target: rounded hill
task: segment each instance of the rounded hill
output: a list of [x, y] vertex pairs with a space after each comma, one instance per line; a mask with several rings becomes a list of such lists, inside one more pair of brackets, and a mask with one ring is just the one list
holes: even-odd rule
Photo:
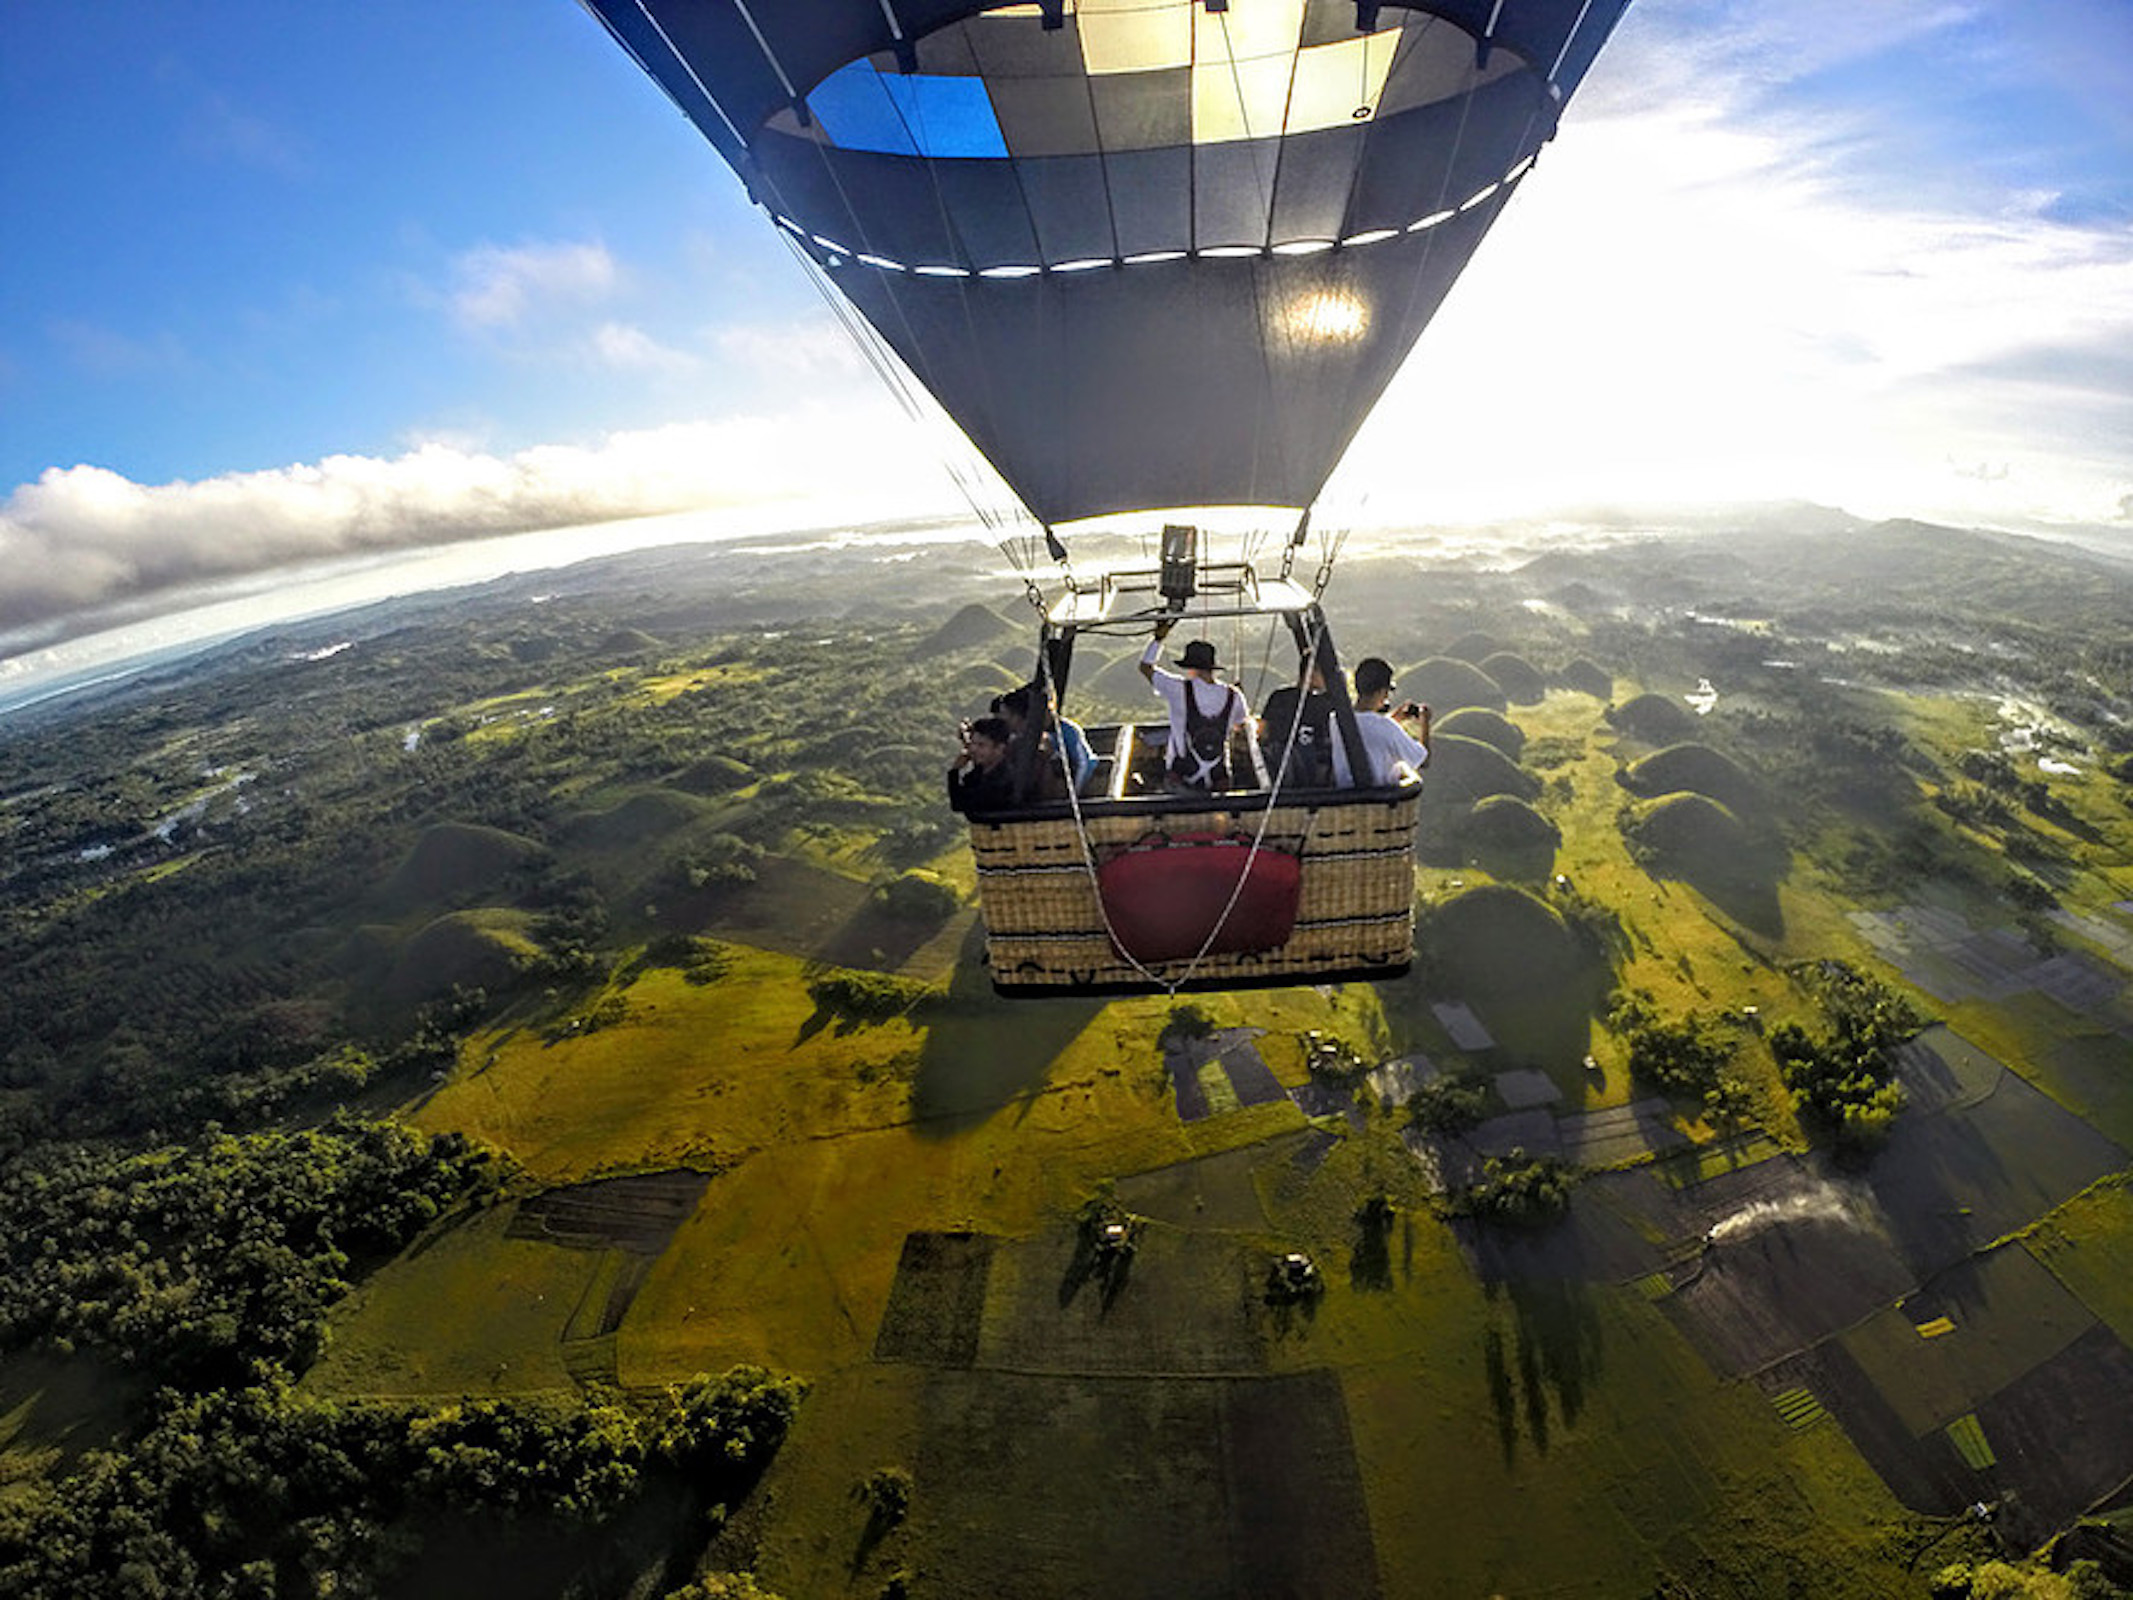
[[914, 654], [924, 657], [989, 647], [1016, 633], [1014, 626], [982, 604], [973, 602], [965, 605], [915, 648]]
[[1510, 795], [1529, 799], [1541, 792], [1541, 780], [1522, 770], [1494, 746], [1477, 740], [1449, 734], [1433, 737], [1430, 758], [1426, 771], [1425, 797], [1432, 803], [1466, 804], [1494, 795]]
[[1561, 680], [1565, 687], [1604, 701], [1613, 693], [1613, 680], [1609, 673], [1586, 657], [1579, 657], [1568, 664], [1562, 671]]
[[1512, 795], [1500, 794], [1486, 797], [1474, 804], [1465, 825], [1465, 837], [1470, 844], [1489, 849], [1522, 850], [1556, 846], [1562, 835], [1555, 823], [1524, 800]]
[[1491, 655], [1505, 648], [1499, 640], [1484, 631], [1471, 630], [1452, 640], [1443, 650], [1443, 655], [1461, 661], [1478, 665]]
[[1741, 813], [1757, 809], [1763, 800], [1760, 785], [1747, 771], [1725, 754], [1699, 743], [1672, 744], [1630, 765], [1622, 780], [1633, 792], [1648, 798], [1683, 792], [1703, 795]]
[[1722, 879], [1738, 876], [1754, 852], [1752, 836], [1732, 810], [1705, 795], [1679, 792], [1652, 802], [1638, 811], [1625, 830], [1633, 846], [1656, 867], [1670, 875], [1694, 879]]
[[1440, 655], [1424, 661], [1399, 674], [1395, 699], [1412, 699], [1431, 705], [1439, 714], [1469, 706], [1479, 706], [1501, 711], [1507, 703], [1502, 686], [1473, 664]]
[[992, 698], [1018, 686], [1018, 681], [1008, 669], [994, 662], [982, 661], [967, 666], [956, 673], [951, 681], [956, 694], [988, 704]]
[[1537, 704], [1545, 697], [1546, 687], [1544, 676], [1523, 657], [1509, 651], [1499, 651], [1488, 656], [1479, 663], [1480, 669], [1498, 684], [1513, 704]]
[[548, 858], [546, 846], [521, 835], [479, 824], [447, 822], [427, 828], [382, 886], [386, 903], [403, 911], [422, 906], [444, 905], [488, 892], [515, 873], [536, 867]]
[[1071, 700], [1084, 710], [1095, 708], [1113, 709], [1158, 707], [1147, 682], [1138, 671], [1139, 653], [1123, 654], [1101, 666], [1092, 660], [1086, 669], [1090, 674], [1085, 678], [1078, 672], [1070, 682], [1069, 693]]
[[385, 998], [396, 1004], [412, 1004], [460, 989], [481, 989], [493, 994], [508, 988], [541, 956], [540, 948], [528, 935], [530, 914], [494, 908], [454, 912], [428, 923], [402, 945], [382, 986]]
[[573, 844], [598, 851], [632, 847], [689, 826], [715, 810], [703, 798], [669, 788], [650, 787], [639, 790], [609, 809], [580, 813], [566, 824], [567, 836]]
[[1649, 743], [1666, 744], [1685, 738], [1693, 731], [1694, 723], [1690, 713], [1679, 703], [1661, 694], [1646, 692], [1608, 711], [1607, 719], [1610, 724], [1625, 733]]
[[1437, 904], [1425, 918], [1428, 961], [1445, 987], [1498, 993], [1513, 989], [1562, 984], [1595, 964], [1595, 958], [1553, 909], [1528, 892], [1508, 885], [1488, 884], [1462, 891]]
[[672, 787], [693, 795], [708, 796], [723, 794], [745, 787], [756, 780], [756, 773], [745, 764], [729, 756], [714, 754], [702, 758], [674, 775], [670, 782]]
[[1516, 761], [1523, 750], [1525, 739], [1523, 731], [1499, 713], [1482, 707], [1467, 707], [1435, 721], [1434, 728], [1437, 734], [1476, 740], [1494, 747], [1508, 759]]

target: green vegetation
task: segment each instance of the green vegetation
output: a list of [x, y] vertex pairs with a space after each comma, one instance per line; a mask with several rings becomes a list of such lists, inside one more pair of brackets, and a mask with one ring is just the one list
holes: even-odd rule
[[1516, 1149], [1506, 1157], [1490, 1157], [1485, 1162], [1481, 1181], [1461, 1193], [1454, 1206], [1460, 1213], [1516, 1227], [1539, 1227], [1558, 1220], [1568, 1208], [1572, 1181], [1562, 1161], [1549, 1155], [1529, 1158]]
[[1458, 1071], [1442, 1073], [1420, 1084], [1408, 1103], [1409, 1118], [1414, 1126], [1438, 1135], [1453, 1136], [1463, 1133], [1479, 1123], [1486, 1113], [1489, 1101], [1489, 1088], [1486, 1080], [1476, 1069], [1464, 1068]]
[[1678, 701], [1656, 693], [1643, 693], [1618, 706], [1610, 706], [1605, 713], [1606, 721], [1623, 732], [1646, 743], [1665, 744], [1686, 736], [1694, 729], [1694, 720]]
[[274, 1365], [300, 1372], [317, 1354], [326, 1309], [347, 1289], [352, 1263], [381, 1260], [491, 1177], [487, 1157], [455, 1134], [419, 1138], [396, 1126], [342, 1119], [316, 1130], [205, 1135], [193, 1144], [124, 1153], [107, 1148], [50, 1146], [14, 1166], [0, 1185], [0, 1349], [42, 1340], [63, 1351], [86, 1345], [115, 1355], [162, 1377], [201, 1385], [258, 1377]]
[[819, 974], [808, 981], [808, 994], [822, 1010], [844, 1021], [858, 1023], [879, 1023], [908, 1014], [941, 998], [939, 992], [931, 986], [891, 975], [856, 971], [838, 971]]
[[[1666, 1273], [1628, 1288], [1588, 1225], [1693, 1257], [1603, 1209], [1647, 1180], [1636, 1137], [1689, 1138], [1667, 1184], [1811, 1171], [1794, 1118], [1851, 1149], [1885, 1123], [1903, 938], [1962, 953], [2022, 965], [2057, 950], [2052, 991], [1949, 1004], [1962, 1035], [2120, 1140], [2133, 1136], [2113, 1035], [2059, 997], [2102, 985], [2128, 896], [2123, 587], [2030, 556], [1918, 585], [1859, 582], [1856, 563], [1897, 559], [1870, 539], [1800, 555], [1743, 537], [1710, 566], [1641, 544], [1417, 583], [1406, 560], [1348, 565], [1331, 600], [1345, 654], [1433, 660], [1400, 685], [1445, 713], [1421, 831], [1419, 961], [1404, 980], [1207, 998], [993, 1004], [977, 959], [970, 864], [937, 791], [950, 727], [1026, 673], [1023, 626], [964, 600], [998, 594], [962, 557], [926, 556], [923, 600], [850, 584], [850, 557], [658, 555], [618, 591], [454, 596], [247, 647], [84, 707], [0, 726], [0, 1592], [507, 1593], [658, 1596], [979, 1593], [1011, 1562], [1030, 1587], [1125, 1592], [1183, 1571], [1309, 1575], [1339, 1593], [1921, 1593], [1932, 1566], [1991, 1553], [1958, 1537], [1907, 1578], [1903, 1564], [1941, 1532], [1891, 1498], [1843, 1429], [1791, 1421], [1689, 1341]], [[1987, 1398], [2098, 1319], [2124, 1334], [2130, 1207], [2106, 1182], [2021, 1234], [2065, 1302], [2018, 1340], [1971, 1326], [1921, 1348], [1922, 1308], [1892, 1306], [1842, 1337], [1929, 1443]], [[816, 1396], [775, 1461], [794, 1386], [727, 1473], [671, 1452], [666, 1391], [735, 1366], [804, 1373]], [[1562, 1165], [1477, 1152], [1459, 1136], [1501, 1110], [1557, 1123], [1589, 1177], [1575, 1213]], [[1147, 714], [1133, 650], [1090, 638], [1072, 687]], [[1435, 1063], [1404, 1114], [1381, 1111], [1362, 1074], [1397, 1055]], [[1228, 1049], [1176, 1092], [1152, 1054], [1222, 1027]], [[1312, 1263], [1304, 1293], [1262, 1294], [1290, 1253]], [[1948, 1195], [1986, 1215], [1988, 1177], [1951, 1172]], [[1719, 701], [1690, 720], [1674, 696], [1704, 677]]]
[[1845, 1149], [1870, 1150], [1884, 1138], [1905, 1101], [1902, 1085], [1893, 1080], [1896, 1049], [1919, 1030], [1922, 1020], [1908, 1002], [1880, 982], [1840, 961], [1828, 960], [1799, 969], [1802, 980], [1819, 998], [1829, 1030], [1818, 1038], [1796, 1023], [1783, 1023], [1771, 1031], [1770, 1044], [1787, 1087], [1792, 1091], [1804, 1113]]
[[1618, 995], [1610, 1009], [1608, 1024], [1626, 1043], [1628, 1065], [1634, 1078], [1674, 1097], [1699, 1100], [1711, 1111], [1738, 1116], [1745, 1108], [1748, 1093], [1739, 1079], [1727, 1072], [1738, 1050], [1739, 1038], [1726, 1023], [1697, 1011], [1671, 1021], [1655, 1015], [1649, 994], [1633, 992]]
[[583, 1405], [535, 1401], [474, 1401], [414, 1409], [317, 1401], [278, 1383], [175, 1399], [125, 1453], [92, 1452], [66, 1477], [0, 1503], [0, 1591], [30, 1595], [197, 1597], [367, 1591], [421, 1558], [426, 1531], [471, 1518], [556, 1519], [585, 1525], [612, 1518], [658, 1479], [719, 1505], [743, 1495], [783, 1438], [801, 1394], [797, 1385], [751, 1369], [669, 1388], [651, 1402]]

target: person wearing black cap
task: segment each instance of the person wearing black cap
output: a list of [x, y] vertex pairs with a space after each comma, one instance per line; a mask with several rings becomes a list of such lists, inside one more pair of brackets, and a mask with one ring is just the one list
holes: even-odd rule
[[[1249, 729], [1253, 719], [1248, 703], [1236, 688], [1218, 682], [1220, 669], [1214, 645], [1203, 638], [1190, 641], [1175, 664], [1185, 669], [1181, 675], [1159, 665], [1160, 649], [1173, 624], [1167, 620], [1159, 622], [1138, 666], [1168, 709], [1169, 731], [1166, 749], [1166, 787], [1181, 790], [1218, 791], [1230, 788], [1230, 734], [1241, 725]], [[1262, 787], [1267, 781], [1257, 744], [1248, 737], [1244, 742]]]
[[[1401, 781], [1403, 767], [1419, 771], [1430, 759], [1431, 709], [1410, 700], [1391, 710], [1386, 709], [1395, 685], [1391, 664], [1381, 658], [1368, 657], [1357, 664], [1353, 680], [1358, 729], [1372, 768], [1367, 781], [1381, 788]], [[1414, 735], [1401, 725], [1404, 721], [1415, 724]]]

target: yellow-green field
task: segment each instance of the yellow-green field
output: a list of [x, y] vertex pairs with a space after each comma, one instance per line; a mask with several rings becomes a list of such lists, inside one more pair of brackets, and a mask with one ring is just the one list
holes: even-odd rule
[[[1290, 1101], [1179, 1122], [1158, 1063], [1162, 1002], [1001, 1004], [969, 998], [919, 1020], [852, 1028], [816, 1015], [798, 958], [743, 950], [726, 979], [699, 989], [656, 969], [627, 989], [625, 1021], [550, 1045], [528, 1028], [474, 1043], [465, 1066], [413, 1114], [422, 1127], [460, 1129], [510, 1152], [543, 1186], [624, 1170], [690, 1166], [716, 1175], [597, 1352], [572, 1324], [588, 1296], [604, 1295], [600, 1253], [505, 1236], [504, 1208], [474, 1217], [379, 1274], [345, 1310], [312, 1385], [347, 1393], [510, 1392], [592, 1378], [643, 1388], [747, 1360], [804, 1375], [814, 1391], [761, 1496], [721, 1548], [785, 1595], [874, 1593], [893, 1568], [925, 1572], [930, 1594], [998, 1594], [1012, 1559], [1041, 1593], [1107, 1595], [1183, 1560], [1220, 1574], [1291, 1548], [1350, 1563], [1358, 1594], [1638, 1593], [1664, 1573], [1801, 1561], [1829, 1578], [1817, 1593], [1875, 1593], [1877, 1528], [1902, 1516], [1831, 1425], [1794, 1433], [1753, 1386], [1721, 1383], [1633, 1287], [1568, 1285], [1486, 1289], [1419, 1195], [1392, 1122], [1378, 1113], [1307, 1171], [1293, 1159], [1309, 1124]], [[910, 1234], [973, 1234], [991, 1243], [964, 1355], [877, 1350]], [[1218, 1020], [1267, 1026], [1266, 1058], [1286, 1083], [1304, 1077], [1295, 1032], [1311, 1026], [1363, 1037], [1384, 1026], [1369, 990], [1214, 998]], [[1151, 1221], [1130, 1278], [1113, 1302], [1071, 1282], [1075, 1207], [1110, 1180]], [[1276, 1311], [1258, 1296], [1265, 1262], [1286, 1247], [1311, 1250], [1334, 1287], [1313, 1311]], [[867, 1548], [854, 1484], [888, 1463], [913, 1469], [918, 1490], [910, 1520]], [[1383, 1189], [1403, 1203], [1382, 1281], [1352, 1280], [1357, 1197]]]
[[[787, 1596], [874, 1595], [899, 1571], [936, 1595], [1302, 1592], [1437, 1597], [1729, 1591], [1871, 1596], [1904, 1591], [1903, 1558], [1925, 1535], [1825, 1414], [1782, 1411], [1760, 1385], [1718, 1378], [1654, 1302], [1665, 1282], [1483, 1281], [1426, 1195], [1392, 1114], [1310, 1122], [1292, 1101], [1242, 1108], [1218, 1066], [1201, 1072], [1212, 1115], [1181, 1122], [1158, 1047], [1167, 1001], [999, 1003], [984, 988], [967, 913], [883, 963], [946, 988], [944, 999], [889, 1022], [859, 1024], [816, 1007], [812, 959], [878, 939], [860, 888], [857, 835], [790, 844], [766, 881], [806, 895], [781, 931], [746, 894], [725, 901], [731, 970], [701, 987], [665, 967], [637, 971], [600, 995], [600, 1025], [568, 1031], [528, 1020], [469, 1042], [458, 1070], [406, 1114], [422, 1128], [461, 1131], [512, 1156], [522, 1194], [624, 1173], [701, 1172], [709, 1186], [655, 1256], [515, 1235], [511, 1201], [448, 1228], [378, 1274], [342, 1310], [312, 1386], [342, 1394], [490, 1393], [609, 1384], [640, 1390], [748, 1361], [804, 1376], [812, 1394], [764, 1486], [711, 1550]], [[1749, 890], [1654, 876], [1630, 853], [1616, 773], [1648, 751], [1606, 724], [1594, 697], [1558, 690], [1513, 714], [1530, 739], [1552, 741], [1543, 808], [1566, 840], [1551, 862], [1496, 862], [1506, 881], [1539, 893], [1556, 873], [1621, 921], [1613, 981], [1649, 992], [1658, 1010], [1816, 1020], [1785, 964], [1829, 955], [1872, 965], [1835, 868], [1805, 854]], [[1511, 1062], [1548, 1071], [1567, 1111], [1619, 1106], [1639, 1095], [1594, 994], [1564, 992], [1541, 1006], [1514, 981], [1453, 996], [1425, 971], [1394, 985], [1197, 998], [1217, 1026], [1258, 1028], [1264, 1060], [1285, 1086], [1304, 1082], [1303, 1029], [1333, 1032], [1372, 1051], [1458, 1059], [1432, 1002], [1467, 999]], [[1904, 1395], [1916, 1433], [1938, 1425], [1979, 1371], [2014, 1373], [2057, 1348], [2070, 1328], [1967, 1324], [1916, 1363], [1917, 1329], [1893, 1307], [1847, 1336], [1855, 1359]], [[2126, 1334], [2125, 1190], [2099, 1189], [2063, 1210], [2032, 1248], [2081, 1303]], [[2062, 1022], [2016, 1009], [1973, 1018], [1979, 1043], [2109, 1127], [2126, 1113], [2124, 1076], [2067, 1042]], [[1146, 1220], [1129, 1275], [1109, 1289], [1089, 1281], [1073, 1219], [1101, 1191]], [[1738, 1063], [1762, 1125], [1753, 1156], [1805, 1144], [1767, 1049], [1744, 1033]], [[1268, 1262], [1290, 1248], [1311, 1252], [1331, 1285], [1322, 1302], [1275, 1308], [1261, 1293]], [[915, 1474], [910, 1517], [871, 1527], [857, 1484], [890, 1464]], [[1437, 862], [1417, 874], [1425, 904], [1492, 881], [1490, 864]], [[1391, 1197], [1398, 1221], [1369, 1262], [1354, 1211], [1372, 1193]], [[2022, 1299], [2021, 1271], [2062, 1292], [2017, 1250], [1990, 1268], [2004, 1303]], [[1732, 1166], [1708, 1143], [1671, 1164], [1684, 1179]], [[954, 851], [932, 865], [968, 890], [968, 863]], [[650, 685], [663, 698], [697, 685], [695, 674]]]

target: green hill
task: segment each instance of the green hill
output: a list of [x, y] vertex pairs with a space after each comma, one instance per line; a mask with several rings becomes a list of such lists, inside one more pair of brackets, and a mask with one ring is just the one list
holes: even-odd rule
[[1018, 686], [1019, 680], [1005, 667], [990, 661], [972, 663], [955, 673], [950, 681], [954, 693], [962, 701], [977, 706], [974, 714], [983, 715], [992, 698]]
[[757, 774], [746, 764], [728, 756], [715, 754], [698, 760], [674, 775], [669, 781], [672, 787], [697, 796], [714, 796], [745, 787], [756, 780]]
[[1481, 707], [1467, 707], [1437, 720], [1434, 725], [1437, 734], [1475, 740], [1492, 746], [1513, 762], [1519, 758], [1525, 742], [1525, 734], [1519, 727], [1497, 712]]
[[[1162, 706], [1138, 671], [1139, 651], [1122, 654], [1106, 664], [1093, 657], [1084, 661], [1077, 652], [1076, 672], [1069, 685], [1069, 700], [1089, 721], [1109, 721], [1120, 713], [1137, 720], [1161, 715]], [[1099, 710], [1110, 714], [1098, 716]]]
[[1744, 867], [1755, 855], [1751, 834], [1732, 810], [1715, 800], [1697, 793], [1679, 793], [1651, 802], [1637, 811], [1626, 830], [1633, 846], [1664, 874], [1696, 880], [1722, 880], [1742, 875]]
[[441, 996], [456, 988], [484, 990], [493, 995], [511, 987], [540, 956], [540, 948], [529, 935], [532, 915], [501, 908], [486, 907], [447, 914], [430, 923], [408, 939], [398, 952], [381, 988], [385, 999], [405, 1006]]
[[1500, 711], [1508, 704], [1502, 686], [1476, 666], [1441, 655], [1421, 662], [1400, 673], [1395, 692], [1395, 699], [1413, 699], [1430, 705], [1439, 715], [1465, 706], [1481, 706]]
[[1561, 680], [1565, 687], [1604, 701], [1613, 694], [1613, 681], [1610, 674], [1587, 657], [1578, 657], [1562, 670]]
[[1762, 787], [1752, 775], [1723, 753], [1701, 744], [1686, 743], [1669, 746], [1634, 763], [1623, 775], [1623, 783], [1638, 795], [1651, 798], [1674, 793], [1688, 792], [1706, 796], [1741, 814], [1759, 809], [1763, 803]]
[[489, 892], [516, 872], [534, 867], [547, 860], [548, 849], [537, 841], [507, 831], [476, 824], [449, 822], [428, 827], [381, 887], [386, 905], [402, 913], [426, 906], [442, 906]]
[[669, 788], [646, 787], [606, 810], [581, 812], [564, 823], [564, 836], [572, 846], [598, 851], [633, 848], [661, 838], [707, 817], [714, 809], [705, 799]]
[[1648, 743], [1665, 744], [1683, 739], [1693, 731], [1695, 724], [1691, 714], [1677, 701], [1656, 693], [1646, 692], [1610, 710], [1606, 715], [1609, 723], [1623, 732]]
[[1488, 656], [1479, 664], [1482, 671], [1497, 683], [1512, 703], [1530, 705], [1539, 703], [1545, 697], [1546, 685], [1543, 675], [1523, 657], [1509, 651], [1499, 651]]
[[960, 651], [989, 648], [1013, 635], [1019, 630], [986, 606], [973, 602], [963, 606], [913, 650], [913, 654], [923, 659]]
[[1530, 799], [1540, 793], [1541, 780], [1521, 769], [1493, 745], [1451, 734], [1434, 736], [1426, 776], [1425, 803], [1431, 805], [1465, 805], [1492, 795], [1510, 795]]
[[1561, 834], [1555, 823], [1524, 800], [1511, 795], [1491, 795], [1475, 803], [1465, 825], [1464, 836], [1469, 842], [1481, 848], [1519, 850], [1553, 846], [1560, 842]]
[[1483, 631], [1473, 630], [1460, 635], [1443, 648], [1442, 655], [1471, 664], [1480, 665], [1487, 657], [1500, 651], [1505, 647], [1492, 635]]

